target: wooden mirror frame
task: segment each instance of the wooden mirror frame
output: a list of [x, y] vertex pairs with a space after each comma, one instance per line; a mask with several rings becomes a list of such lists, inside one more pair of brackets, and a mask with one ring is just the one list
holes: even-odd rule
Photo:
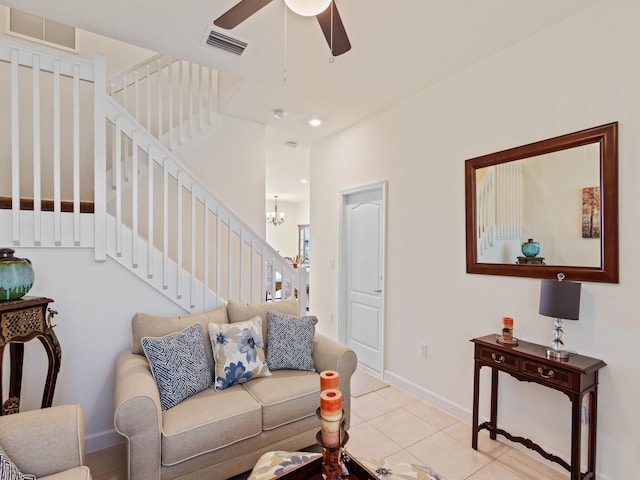
[[[565, 273], [567, 280], [614, 283], [619, 283], [618, 225], [619, 221], [618, 200], [618, 122], [593, 128], [466, 160], [465, 165], [466, 250], [467, 273], [539, 278], [556, 278], [558, 273]], [[476, 169], [523, 159], [598, 142], [600, 149], [601, 247], [601, 267], [549, 265], [531, 265], [478, 263], [477, 258], [478, 247], [475, 233], [477, 228], [476, 179]]]

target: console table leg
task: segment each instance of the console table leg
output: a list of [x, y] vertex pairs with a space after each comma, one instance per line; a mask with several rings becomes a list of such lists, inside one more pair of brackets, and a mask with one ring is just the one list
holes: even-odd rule
[[20, 398], [21, 394], [21, 387], [23, 371], [24, 353], [24, 343], [10, 343], [9, 347], [10, 351], [10, 378], [9, 397], [13, 397]]
[[578, 394], [571, 395], [572, 420], [571, 443], [571, 480], [581, 480], [581, 411], [582, 395]]
[[[497, 420], [498, 398], [498, 375], [499, 371], [495, 368], [492, 368], [491, 395], [491, 403], [490, 420], [490, 424], [493, 429], [497, 429]], [[495, 431], [490, 431], [490, 439], [496, 440], [497, 436]]]
[[[4, 349], [5, 344], [1, 344], [3, 345], [0, 345], [0, 407], [3, 402], [3, 373], [4, 367], [3, 369]], [[0, 415], [2, 415], [2, 408], [0, 408]]]
[[480, 370], [481, 366], [477, 360], [473, 363], [475, 363], [474, 374], [474, 387], [472, 423], [472, 448], [477, 451], [478, 441], [478, 425], [479, 421], [478, 417], [479, 401], [479, 378]]
[[55, 334], [52, 330], [48, 330], [44, 336], [40, 336], [39, 338], [47, 353], [49, 366], [43, 394], [41, 406], [42, 408], [51, 407], [58, 373], [60, 368], [61, 360], [61, 351], [59, 343]]
[[590, 397], [589, 412], [589, 422], [588, 429], [589, 427], [588, 460], [588, 467], [595, 479], [596, 465], [596, 449], [597, 427], [597, 393], [598, 388], [597, 379], [597, 371], [596, 373], [596, 383], [593, 389], [589, 393]]

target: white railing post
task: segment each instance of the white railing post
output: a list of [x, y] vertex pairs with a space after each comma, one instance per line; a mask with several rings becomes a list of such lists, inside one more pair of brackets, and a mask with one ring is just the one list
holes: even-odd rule
[[73, 71], [73, 162], [73, 206], [74, 244], [79, 245], [81, 240], [80, 221], [80, 132], [80, 71], [78, 66], [74, 64]]
[[94, 200], [95, 244], [94, 257], [96, 261], [106, 261], [107, 249], [107, 222], [106, 199], [106, 77], [106, 66], [105, 57], [101, 55], [96, 55], [94, 61], [94, 181]]
[[40, 82], [40, 59], [39, 55], [34, 55], [33, 60], [32, 74], [33, 82], [33, 111], [32, 115], [33, 121], [33, 220], [33, 227], [34, 243], [38, 246], [41, 242], [41, 223], [42, 219], [41, 214], [41, 130], [41, 114], [40, 101], [41, 97]]
[[13, 234], [12, 239], [14, 244], [19, 244], [20, 240], [20, 154], [19, 145], [20, 141], [19, 116], [19, 51], [15, 48], [11, 50], [11, 120], [12, 156], [12, 226]]

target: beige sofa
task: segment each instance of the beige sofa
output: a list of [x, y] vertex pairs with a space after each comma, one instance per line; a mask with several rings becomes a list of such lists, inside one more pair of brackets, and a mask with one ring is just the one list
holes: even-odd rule
[[23, 474], [33, 474], [40, 480], [91, 480], [89, 468], [83, 465], [84, 461], [84, 419], [79, 405], [62, 405], [36, 410], [28, 411], [0, 417], [0, 446]]
[[297, 315], [298, 302], [293, 298], [282, 301], [262, 304], [243, 304], [231, 301], [225, 305], [205, 313], [168, 318], [137, 314], [132, 318], [133, 347], [121, 353], [117, 359], [115, 373], [115, 428], [127, 441], [129, 480], [170, 480], [179, 478], [226, 479], [251, 469], [263, 453], [275, 450], [299, 450], [315, 444], [320, 424], [316, 414], [319, 403], [319, 372], [330, 369], [339, 372], [347, 429], [350, 415], [350, 379], [357, 366], [356, 355], [352, 350], [320, 334], [315, 335], [313, 343], [313, 360], [316, 371], [276, 370], [269, 376], [234, 385], [220, 391], [209, 388], [190, 397], [168, 410], [162, 411], [158, 390], [140, 343], [143, 336], [159, 337], [185, 328], [197, 322], [202, 324], [208, 364], [213, 369], [213, 357], [207, 327], [210, 322], [231, 323], [247, 320], [257, 315], [262, 318], [264, 336], [266, 340], [266, 317], [268, 310]]

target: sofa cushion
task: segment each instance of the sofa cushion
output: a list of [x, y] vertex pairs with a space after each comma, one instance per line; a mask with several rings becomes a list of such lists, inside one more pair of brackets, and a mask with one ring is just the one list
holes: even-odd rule
[[37, 480], [91, 480], [91, 476], [89, 468], [86, 466], [79, 466], [64, 471], [55, 473], [50, 475], [38, 477]]
[[204, 453], [214, 451], [260, 434], [262, 429], [261, 418], [261, 405], [240, 385], [234, 385], [222, 391], [208, 389], [187, 399], [172, 409], [162, 412], [162, 464], [166, 466], [174, 465]]
[[230, 323], [245, 321], [255, 316], [259, 316], [262, 321], [262, 331], [263, 339], [267, 339], [267, 312], [272, 311], [294, 315], [299, 315], [299, 307], [297, 299], [294, 295], [284, 300], [272, 302], [260, 303], [242, 303], [230, 300], [227, 305], [227, 310], [228, 318]]
[[312, 354], [315, 329], [318, 319], [314, 316], [299, 317], [278, 312], [268, 311], [267, 316], [268, 326], [266, 360], [270, 370], [291, 369], [311, 371], [315, 370]]
[[320, 378], [318, 373], [314, 372], [294, 370], [276, 370], [267, 378], [260, 378], [241, 385], [262, 404], [262, 430], [270, 430], [306, 417], [315, 416], [320, 404]]
[[17, 480], [35, 480], [36, 478], [33, 474], [24, 474], [6, 454], [0, 447], [0, 479]]
[[264, 345], [260, 318], [256, 316], [249, 320], [232, 324], [220, 324], [212, 323], [208, 325], [215, 362], [215, 369], [214, 384], [216, 390], [222, 390], [235, 383], [243, 383], [249, 380], [271, 375], [265, 360]]
[[131, 349], [133, 353], [144, 354], [141, 342], [142, 337], [161, 337], [181, 330], [197, 322], [201, 324], [205, 347], [205, 351], [210, 371], [213, 376], [214, 361], [210, 343], [208, 328], [208, 324], [212, 322], [219, 323], [228, 323], [226, 305], [225, 305], [203, 313], [171, 317], [165, 317], [143, 313], [136, 313], [132, 319], [132, 340]]
[[211, 374], [207, 364], [201, 327], [197, 322], [185, 329], [162, 337], [143, 337], [141, 341], [146, 356], [149, 361], [152, 373], [158, 388], [162, 410], [168, 410], [190, 396], [213, 386]]

